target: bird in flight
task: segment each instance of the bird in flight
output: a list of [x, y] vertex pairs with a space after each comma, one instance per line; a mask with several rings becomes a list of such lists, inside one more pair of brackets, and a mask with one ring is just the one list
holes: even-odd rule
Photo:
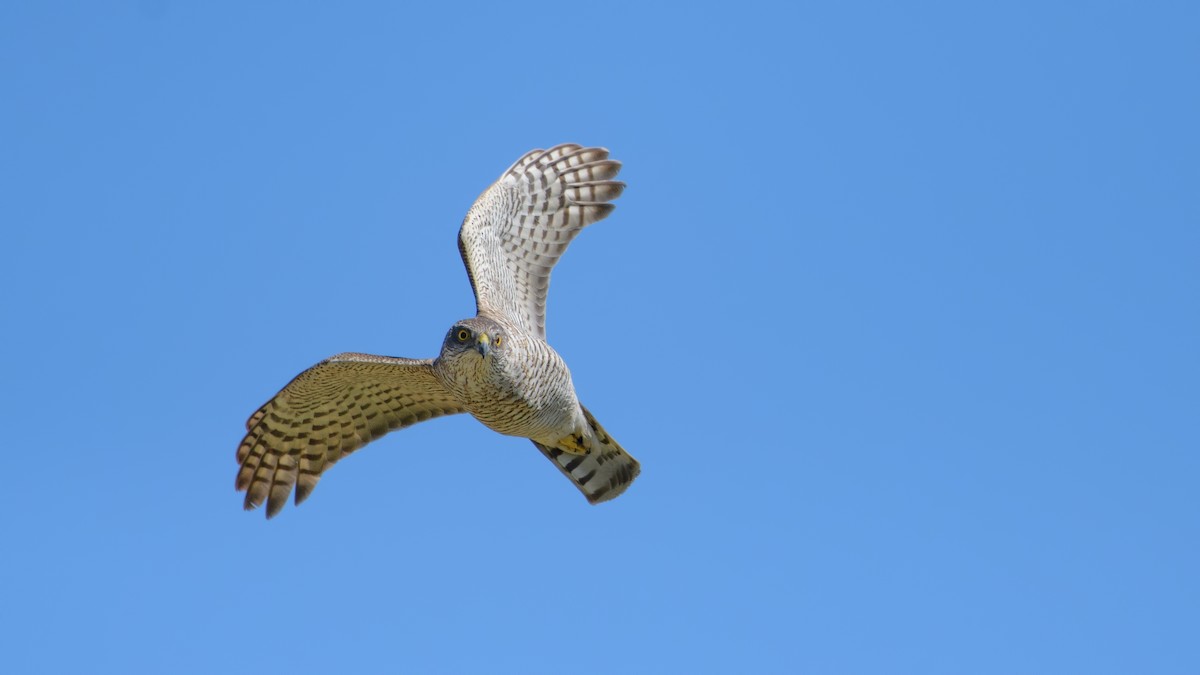
[[452, 324], [435, 359], [416, 359], [343, 352], [305, 370], [255, 412], [246, 423], [247, 431], [237, 450], [236, 490], [245, 491], [244, 506], [248, 511], [266, 503], [267, 518], [277, 515], [292, 492], [297, 506], [310, 495], [325, 471], [338, 460], [384, 434], [439, 416], [468, 412], [496, 433], [527, 438], [594, 504], [619, 496], [638, 475], [641, 468], [578, 401], [567, 364], [545, 340], [546, 301], [551, 271], [574, 237], [586, 226], [608, 216], [626, 185], [614, 179], [622, 166], [605, 149], [566, 144], [525, 154], [475, 201], [459, 229], [458, 247], [476, 298], [477, 315]]

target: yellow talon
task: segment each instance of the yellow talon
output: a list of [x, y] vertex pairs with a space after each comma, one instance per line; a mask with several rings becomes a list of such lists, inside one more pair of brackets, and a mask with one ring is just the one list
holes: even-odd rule
[[590, 454], [590, 447], [586, 444], [583, 435], [574, 434], [562, 437], [557, 443], [558, 448], [570, 454], [579, 455], [585, 455]]

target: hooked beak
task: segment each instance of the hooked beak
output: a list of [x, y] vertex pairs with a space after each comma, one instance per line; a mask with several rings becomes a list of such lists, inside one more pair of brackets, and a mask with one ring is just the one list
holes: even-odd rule
[[487, 357], [491, 349], [491, 340], [487, 333], [480, 333], [476, 342], [476, 348], [482, 357]]

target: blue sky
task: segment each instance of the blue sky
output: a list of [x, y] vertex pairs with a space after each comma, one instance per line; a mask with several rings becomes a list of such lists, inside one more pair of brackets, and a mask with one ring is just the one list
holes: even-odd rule
[[[0, 10], [2, 292], [6, 482], [0, 497], [0, 668], [6, 672], [439, 672], [1180, 673], [1200, 671], [1200, 443], [1200, 132], [1200, 11], [1194, 3], [886, 3], [690, 5], [688, 10], [612, 2], [401, 7], [401, 3], [6, 3]], [[303, 368], [342, 350], [433, 357], [448, 326], [475, 310], [453, 238], [471, 200], [525, 150], [569, 141], [610, 147], [629, 186], [612, 217], [580, 235], [555, 272], [547, 320], [550, 340], [571, 366], [581, 399], [643, 465], [642, 478], [619, 500], [591, 508], [526, 441], [497, 436], [466, 416], [433, 421], [388, 436], [337, 465], [308, 502], [269, 522], [240, 508], [233, 455], [247, 415]]]

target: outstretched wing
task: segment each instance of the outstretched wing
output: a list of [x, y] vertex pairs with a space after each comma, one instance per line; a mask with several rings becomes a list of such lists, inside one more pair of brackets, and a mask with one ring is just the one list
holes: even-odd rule
[[545, 339], [546, 298], [552, 269], [580, 229], [607, 216], [616, 207], [609, 202], [619, 196], [626, 185], [613, 179], [620, 170], [620, 163], [609, 159], [605, 148], [583, 148], [572, 143], [545, 150], [533, 150], [522, 157], [476, 200], [464, 220], [459, 235], [459, 248], [476, 296], [478, 312], [517, 323], [529, 333]]
[[466, 412], [433, 374], [432, 361], [343, 352], [302, 372], [247, 420], [247, 432], [236, 453], [240, 465], [235, 488], [246, 491], [245, 509], [254, 509], [267, 500], [267, 518], [278, 514], [295, 484], [295, 504], [299, 504], [313, 491], [323, 471], [346, 455], [390, 431], [443, 415]]

